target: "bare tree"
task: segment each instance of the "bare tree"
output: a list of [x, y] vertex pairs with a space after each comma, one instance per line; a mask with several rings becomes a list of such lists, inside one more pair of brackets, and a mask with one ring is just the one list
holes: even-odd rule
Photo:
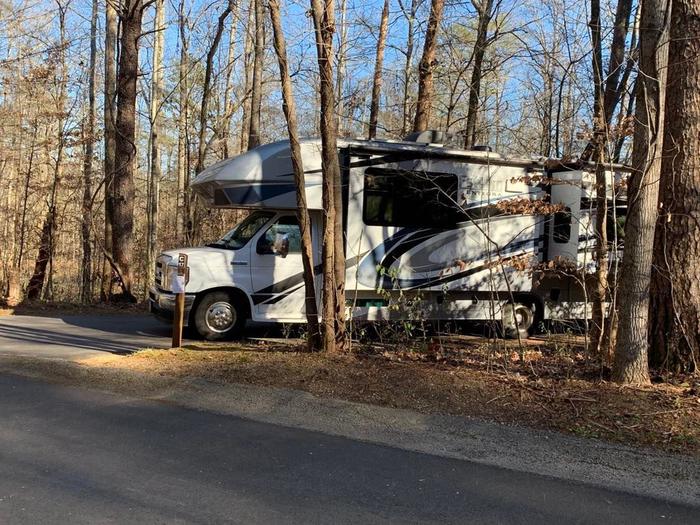
[[429, 128], [434, 94], [433, 75], [436, 60], [437, 36], [442, 17], [444, 6], [444, 0], [431, 0], [431, 9], [425, 39], [423, 54], [419, 65], [418, 94], [416, 105], [416, 113], [414, 122], [413, 131], [423, 131]]
[[116, 79], [117, 63], [116, 54], [118, 25], [117, 12], [113, 2], [109, 0], [105, 2], [105, 40], [104, 63], [104, 184], [104, 204], [105, 220], [103, 245], [104, 257], [102, 269], [101, 298], [104, 302], [112, 297], [112, 268], [109, 260], [112, 258], [112, 244], [114, 193], [113, 179], [115, 170], [116, 140], [115, 122], [116, 118]]
[[136, 154], [136, 105], [139, 40], [141, 32], [143, 13], [145, 6], [143, 0], [124, 0], [118, 12], [121, 24], [120, 55], [117, 76], [117, 113], [116, 118], [115, 165], [113, 183], [114, 189], [112, 243], [114, 261], [119, 277], [123, 299], [135, 302], [131, 264], [133, 255], [134, 203], [134, 166]]
[[155, 0], [154, 30], [153, 63], [151, 79], [151, 86], [149, 114], [150, 126], [150, 155], [147, 203], [147, 241], [146, 274], [150, 280], [155, 263], [158, 234], [159, 194], [161, 174], [161, 155], [160, 146], [161, 120], [160, 116], [162, 103], [163, 83], [162, 67], [165, 24], [164, 0]]
[[630, 178], [627, 193], [628, 210], [625, 226], [625, 248], [618, 288], [620, 308], [618, 337], [614, 365], [614, 377], [619, 383], [649, 383], [648, 355], [649, 293], [651, 280], [654, 234], [658, 211], [659, 179], [661, 175], [666, 74], [668, 59], [668, 0], [645, 0], [641, 4], [639, 73], [637, 79], [637, 107], [632, 159], [634, 171]]
[[282, 30], [279, 0], [269, 0], [268, 5], [270, 13], [274, 39], [274, 46], [278, 60], [283, 98], [283, 110], [286, 118], [296, 190], [297, 208], [297, 215], [300, 226], [305, 289], [305, 311], [308, 328], [307, 346], [310, 351], [315, 351], [321, 349], [321, 340], [316, 295], [314, 262], [311, 233], [311, 222], [307, 206], [304, 170], [299, 139], [295, 104], [289, 72], [285, 38]]
[[254, 36], [251, 27], [254, 23], [255, 0], [250, 0], [248, 4], [248, 10], [246, 22], [244, 25], [245, 29], [244, 49], [243, 53], [244, 69], [244, 93], [243, 114], [241, 119], [240, 136], [240, 146], [239, 151], [247, 151], [250, 126], [250, 120], [252, 108], [251, 91], [254, 62]]
[[465, 132], [465, 150], [475, 145], [476, 139], [476, 127], [483, 72], [483, 66], [484, 58], [488, 45], [488, 35], [489, 25], [495, 14], [497, 3], [493, 0], [472, 0], [472, 3], [477, 12], [478, 20], [476, 39], [474, 46], [474, 51], [472, 61], [472, 72], [468, 105], [467, 122]]
[[333, 73], [334, 0], [311, 0], [311, 10], [314, 23], [319, 71], [319, 92], [321, 104], [321, 126], [323, 189], [323, 204], [326, 213], [324, 223], [322, 259], [323, 269], [323, 301], [322, 312], [324, 329], [323, 334], [324, 350], [330, 352], [343, 351], [345, 347], [345, 266], [344, 244], [342, 234], [341, 187], [341, 181], [337, 145], [337, 119], [335, 114]]
[[261, 115], [264, 45], [264, 21], [263, 0], [253, 0], [255, 12], [254, 60], [253, 64], [252, 87], [251, 95], [250, 118], [248, 134], [248, 149], [252, 149], [260, 145], [260, 129]]
[[[53, 291], [52, 286], [53, 259], [55, 249], [54, 234], [57, 219], [56, 215], [57, 195], [63, 172], [63, 164], [67, 140], [66, 125], [67, 114], [66, 105], [68, 78], [69, 74], [66, 63], [66, 50], [68, 46], [66, 31], [66, 14], [71, 0], [64, 2], [57, 0], [59, 28], [59, 40], [56, 72], [58, 88], [56, 96], [55, 113], [57, 117], [56, 126], [56, 150], [53, 162], [53, 175], [47, 212], [42, 229], [39, 248], [32, 275], [28, 284], [26, 296], [29, 300], [40, 299], [43, 289], [46, 297], [51, 297]], [[44, 291], [44, 282], [47, 286]]]
[[603, 346], [603, 338], [605, 330], [605, 303], [608, 292], [608, 250], [607, 227], [607, 182], [605, 164], [605, 147], [608, 131], [604, 102], [604, 73], [602, 53], [602, 37], [600, 0], [591, 0], [591, 16], [589, 25], [593, 44], [592, 57], [592, 64], [594, 85], [593, 138], [590, 144], [591, 154], [596, 165], [595, 181], [596, 199], [596, 213], [595, 230], [597, 242], [595, 252], [596, 266], [592, 313], [593, 326], [592, 337], [598, 354], [602, 356]]
[[336, 110], [338, 117], [338, 129], [341, 136], [344, 134], [346, 124], [345, 119], [344, 92], [347, 52], [347, 40], [348, 26], [346, 18], [347, 16], [347, 0], [340, 0], [339, 10], [340, 12], [340, 30], [338, 34], [339, 38], [337, 57], [336, 84]]
[[96, 97], [96, 69], [98, 1], [93, 0], [92, 5], [90, 32], [90, 51], [88, 71], [88, 111], [85, 123], [85, 128], [83, 133], [85, 145], [83, 168], [83, 216], [81, 222], [82, 250], [83, 251], [81, 289], [81, 301], [85, 303], [92, 302], [92, 248], [90, 240], [92, 213], [92, 194], [93, 164], [95, 133], [96, 111], [95, 101]]
[[189, 200], [188, 196], [189, 176], [189, 160], [188, 107], [188, 41], [186, 33], [186, 23], [185, 0], [180, 0], [178, 7], [178, 22], [180, 53], [178, 68], [178, 84], [179, 106], [178, 121], [177, 165], [176, 212], [176, 238], [178, 242], [182, 242], [186, 231], [189, 214]]
[[406, 8], [401, 0], [398, 0], [401, 9], [406, 19], [406, 41], [404, 53], [405, 57], [403, 72], [402, 120], [401, 137], [405, 136], [409, 128], [409, 111], [410, 87], [413, 68], [414, 34], [414, 25], [417, 12], [423, 0], [411, 0], [410, 8]]
[[376, 137], [377, 125], [379, 109], [379, 104], [382, 82], [382, 74], [384, 58], [384, 52], [388, 27], [389, 9], [389, 0], [385, 0], [382, 12], [376, 51], [375, 67], [374, 71], [372, 92], [370, 108], [370, 114], [368, 138], [372, 139]]
[[207, 149], [206, 135], [208, 115], [208, 110], [211, 97], [211, 88], [214, 65], [214, 61], [225, 27], [226, 20], [231, 12], [233, 1], [229, 1], [226, 7], [221, 13], [218, 18], [217, 26], [213, 41], [207, 53], [204, 80], [202, 90], [202, 97], [199, 118], [199, 129], [198, 150], [197, 163], [194, 171], [198, 174], [204, 169], [205, 157]]
[[237, 64], [235, 53], [236, 51], [236, 31], [238, 23], [240, 2], [235, 2], [232, 8], [227, 58], [225, 70], [224, 104], [224, 114], [219, 131], [220, 138], [222, 143], [222, 158], [228, 158], [230, 147], [231, 123], [232, 117], [237, 108], [235, 103], [233, 75], [234, 69]]
[[655, 364], [697, 372], [700, 355], [700, 241], [698, 219], [700, 211], [700, 102], [697, 95], [700, 91], [700, 40], [687, 36], [700, 34], [700, 4], [694, 0], [673, 0], [672, 7], [664, 126], [663, 157], [661, 169], [660, 214], [655, 238], [654, 255], [654, 267], [657, 271], [652, 288], [652, 324], [651, 335], [652, 359]]
[[609, 140], [610, 124], [621, 93], [619, 81], [624, 63], [624, 57], [631, 13], [631, 0], [618, 0], [607, 77], [604, 74], [602, 51], [603, 43], [601, 25], [600, 0], [591, 0], [591, 16], [589, 25], [593, 44], [592, 62], [594, 83], [593, 137], [582, 154], [583, 161], [592, 158], [596, 165], [595, 183], [596, 191], [596, 269], [594, 290], [592, 338], [600, 355], [609, 354], [614, 344], [614, 331], [616, 312], [612, 309], [610, 324], [605, 322], [605, 303], [608, 298], [609, 287], [608, 276], [608, 249], [607, 226], [608, 215], [606, 161], [606, 146]]
[[[226, 7], [221, 13], [218, 18], [216, 31], [212, 43], [207, 52], [201, 104], [200, 106], [199, 121], [198, 149], [197, 160], [195, 168], [195, 174], [201, 173], [204, 169], [207, 150], [207, 143], [206, 136], [208, 117], [208, 112], [212, 89], [211, 87], [214, 70], [214, 61], [225, 27], [226, 20], [231, 12], [233, 0], [229, 0]], [[198, 206], [196, 200], [193, 200], [188, 207], [189, 214], [187, 218], [186, 238], [189, 243], [194, 243], [196, 234], [200, 227], [200, 215]]]

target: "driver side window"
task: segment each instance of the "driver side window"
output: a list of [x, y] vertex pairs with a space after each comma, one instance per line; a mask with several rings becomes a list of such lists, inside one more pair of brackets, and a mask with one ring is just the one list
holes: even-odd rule
[[271, 225], [259, 239], [256, 248], [257, 253], [262, 255], [265, 254], [278, 255], [285, 257], [290, 253], [301, 253], [301, 238], [299, 226], [296, 216], [282, 216]]

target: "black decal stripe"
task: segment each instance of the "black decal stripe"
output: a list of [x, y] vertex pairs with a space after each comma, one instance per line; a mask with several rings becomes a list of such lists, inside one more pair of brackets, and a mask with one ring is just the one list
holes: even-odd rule
[[[480, 265], [480, 266], [451, 275], [436, 279], [430, 280], [428, 282], [409, 288], [410, 289], [420, 289], [455, 281], [475, 274], [486, 270], [495, 265], [499, 264], [497, 260], [490, 263]], [[506, 257], [501, 259], [501, 263], [505, 263], [515, 258], [516, 257]]]
[[423, 242], [432, 238], [438, 234], [443, 232], [445, 230], [433, 229], [427, 230], [419, 230], [413, 235], [405, 241], [398, 244], [386, 254], [380, 264], [384, 268], [390, 268], [393, 263], [405, 253]]

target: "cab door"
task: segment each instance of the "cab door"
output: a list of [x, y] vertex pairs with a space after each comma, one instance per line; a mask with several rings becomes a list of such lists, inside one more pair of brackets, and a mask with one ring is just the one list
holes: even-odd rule
[[253, 290], [252, 298], [257, 318], [278, 321], [301, 321], [305, 319], [303, 269], [301, 253], [301, 236], [298, 221], [295, 214], [290, 212], [278, 215], [271, 223], [258, 234], [251, 249], [251, 263], [250, 267]]

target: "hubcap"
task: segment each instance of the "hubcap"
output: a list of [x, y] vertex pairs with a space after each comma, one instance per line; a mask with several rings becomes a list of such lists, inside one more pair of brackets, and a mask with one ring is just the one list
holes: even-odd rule
[[518, 330], [525, 331], [529, 329], [533, 323], [534, 317], [531, 309], [526, 306], [521, 305], [517, 305], [515, 311], [515, 317], [517, 325]]
[[233, 307], [228, 302], [216, 302], [209, 306], [206, 312], [205, 318], [207, 326], [212, 332], [221, 333], [228, 331], [236, 322], [236, 313]]

